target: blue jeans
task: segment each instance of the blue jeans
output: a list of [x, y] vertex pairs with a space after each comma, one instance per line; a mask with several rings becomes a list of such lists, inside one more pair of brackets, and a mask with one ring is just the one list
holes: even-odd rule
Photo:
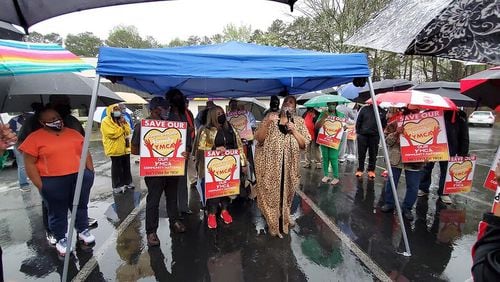
[[[431, 184], [432, 178], [432, 171], [434, 167], [435, 162], [430, 162], [426, 164], [421, 172], [421, 177], [420, 181], [419, 190], [421, 190], [427, 193], [429, 193], [429, 189]], [[448, 162], [446, 161], [441, 161], [439, 162], [440, 170], [439, 187], [437, 192], [438, 196], [444, 195], [443, 194], [444, 185], [445, 183], [447, 170], [448, 166]]]
[[[404, 200], [402, 206], [402, 210], [411, 210], [416, 200], [420, 181], [421, 173], [420, 171], [405, 170], [406, 182], [406, 188], [407, 188]], [[391, 182], [387, 180], [385, 190], [385, 204], [394, 207], [395, 203], [390, 183]], [[392, 170], [395, 184], [397, 190], [399, 180], [403, 169], [392, 167]]]
[[24, 162], [24, 157], [22, 153], [16, 148], [13, 149], [16, 160], [18, 175], [19, 184], [21, 187], [29, 184], [27, 179]]
[[[73, 200], [77, 178], [77, 173], [68, 175], [51, 177], [42, 177], [42, 186], [41, 193], [48, 209], [49, 225], [50, 230], [58, 240], [66, 237], [68, 226], [68, 211], [72, 209]], [[80, 197], [76, 214], [75, 227], [77, 232], [81, 232], [88, 228], [88, 204], [90, 191], [94, 181], [94, 173], [89, 170], [85, 169], [82, 185]]]

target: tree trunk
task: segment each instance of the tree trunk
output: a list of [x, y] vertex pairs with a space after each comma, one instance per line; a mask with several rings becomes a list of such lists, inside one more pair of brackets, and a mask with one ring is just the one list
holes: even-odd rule
[[437, 57], [432, 57], [431, 64], [432, 62], [432, 81], [438, 81], [437, 67], [438, 63]]
[[413, 67], [413, 55], [410, 56], [409, 72], [409, 76], [408, 80], [411, 81], [412, 81]]

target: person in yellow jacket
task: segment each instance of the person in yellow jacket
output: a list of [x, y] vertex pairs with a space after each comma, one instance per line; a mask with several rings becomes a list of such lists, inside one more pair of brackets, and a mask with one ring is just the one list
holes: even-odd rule
[[134, 189], [135, 187], [132, 181], [130, 166], [130, 142], [129, 137], [131, 133], [131, 128], [127, 121], [126, 121], [118, 104], [114, 104], [107, 107], [107, 114], [101, 122], [101, 128], [102, 138], [105, 154], [111, 158], [112, 163], [111, 168], [111, 172], [113, 193], [123, 193], [127, 189]]

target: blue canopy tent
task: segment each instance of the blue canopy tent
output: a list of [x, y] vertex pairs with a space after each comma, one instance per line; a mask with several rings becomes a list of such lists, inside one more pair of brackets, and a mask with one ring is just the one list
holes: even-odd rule
[[336, 54], [234, 42], [222, 43], [224, 44], [156, 49], [136, 49], [104, 47], [100, 48], [97, 69], [97, 73], [110, 79], [136, 89], [156, 95], [162, 95], [171, 88], [178, 88], [188, 97], [222, 97], [227, 98], [277, 95], [284, 90], [293, 95], [324, 89], [350, 82], [357, 77], [369, 77], [369, 71], [366, 54]]
[[[93, 93], [89, 116], [94, 116], [95, 102], [101, 76], [136, 89], [156, 95], [162, 95], [172, 88], [177, 88], [189, 97], [222, 97], [227, 98], [278, 95], [285, 91], [289, 94], [294, 95], [328, 88], [351, 82], [359, 78], [367, 78], [372, 99], [376, 101], [366, 55], [358, 53], [352, 54], [336, 54], [233, 42], [223, 44], [156, 49], [129, 49], [105, 47], [100, 48], [96, 72], [97, 76]], [[386, 144], [377, 106], [375, 108], [377, 123], [390, 180], [400, 223], [406, 248], [405, 256], [411, 255], [403, 219], [396, 192]], [[91, 122], [87, 126], [86, 140], [90, 136]]]

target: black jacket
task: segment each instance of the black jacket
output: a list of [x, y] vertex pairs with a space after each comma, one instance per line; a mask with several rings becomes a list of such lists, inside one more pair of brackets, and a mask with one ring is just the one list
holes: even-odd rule
[[468, 127], [467, 116], [465, 112], [461, 111], [456, 112], [455, 117], [455, 122], [453, 122], [453, 111], [445, 111], [444, 115], [448, 144], [450, 156], [464, 156], [468, 155], [469, 145], [469, 131]]
[[[373, 105], [368, 105], [361, 108], [356, 121], [356, 133], [363, 135], [379, 135], [377, 126], [375, 116]], [[386, 112], [380, 108], [379, 109], [380, 118], [382, 123], [382, 127], [385, 128], [387, 124], [386, 116]]]
[[486, 281], [500, 281], [500, 217], [495, 216], [491, 213], [485, 213], [479, 227], [478, 238], [472, 249], [473, 265], [471, 271], [475, 282]]

